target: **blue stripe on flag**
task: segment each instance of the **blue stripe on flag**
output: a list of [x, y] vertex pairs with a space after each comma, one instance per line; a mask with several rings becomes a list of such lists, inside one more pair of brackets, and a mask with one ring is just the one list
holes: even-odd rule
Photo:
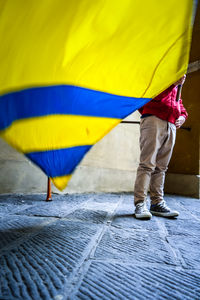
[[145, 104], [152, 99], [146, 98], [125, 97], [79, 87], [67, 85], [60, 85], [56, 86], [52, 86], [27, 89], [21, 91], [5, 94], [7, 95], [0, 96], [0, 131], [11, 125], [13, 121], [32, 117], [56, 114], [63, 114], [76, 115], [100, 117], [117, 118], [122, 119]]
[[77, 165], [92, 146], [88, 145], [84, 146], [80, 146], [63, 149], [46, 151], [42, 152], [34, 152], [26, 154], [26, 156], [36, 164], [50, 177], [55, 177], [67, 175], [71, 174]]

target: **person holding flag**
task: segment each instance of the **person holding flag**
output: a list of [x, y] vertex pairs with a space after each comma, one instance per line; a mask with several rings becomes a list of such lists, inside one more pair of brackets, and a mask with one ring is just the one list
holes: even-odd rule
[[[140, 162], [138, 167], [134, 190], [135, 216], [138, 219], [150, 219], [153, 215], [165, 217], [177, 217], [179, 213], [169, 208], [166, 204], [163, 198], [164, 194], [164, 188], [165, 176], [172, 154], [176, 137], [176, 129], [179, 129], [185, 121], [188, 115], [186, 110], [183, 105], [181, 99], [177, 99], [178, 91], [178, 85], [182, 85], [185, 82], [186, 74], [180, 79], [148, 103], [138, 110], [141, 114], [140, 131]], [[147, 200], [147, 193], [150, 188], [150, 198], [151, 202], [150, 211], [148, 209], [146, 204]]]

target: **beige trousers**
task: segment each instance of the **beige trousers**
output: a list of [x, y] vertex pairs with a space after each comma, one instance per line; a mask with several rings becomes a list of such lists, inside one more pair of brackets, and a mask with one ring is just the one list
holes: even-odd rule
[[176, 129], [175, 125], [166, 121], [160, 119], [155, 116], [149, 116], [141, 119], [140, 128], [140, 161], [137, 173], [134, 190], [134, 202], [136, 203], [146, 201], [147, 193], [150, 188], [150, 195], [151, 203], [154, 204], [158, 203], [163, 200], [164, 193], [164, 189], [165, 173], [167, 171], [168, 165], [170, 161], [174, 146], [176, 137]]

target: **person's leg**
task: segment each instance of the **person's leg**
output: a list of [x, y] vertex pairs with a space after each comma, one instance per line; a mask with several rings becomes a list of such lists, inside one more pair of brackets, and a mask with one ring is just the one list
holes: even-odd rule
[[150, 210], [153, 215], [161, 216], [166, 217], [174, 217], [179, 215], [180, 214], [176, 211], [171, 210], [166, 204], [163, 198], [164, 194], [164, 190], [165, 174], [172, 155], [173, 149], [175, 143], [176, 135], [176, 128], [174, 124], [168, 123], [167, 129], [167, 133], [164, 140], [162, 145], [157, 154], [156, 163], [156, 167], [153, 173], [152, 174], [150, 184], [150, 190], [151, 206]]
[[151, 202], [152, 204], [156, 204], [162, 201], [163, 200], [164, 192], [164, 188], [165, 176], [172, 154], [175, 142], [176, 136], [176, 129], [175, 125], [170, 123], [166, 123], [166, 130], [163, 131], [162, 143], [160, 148], [158, 151], [156, 159], [156, 167], [154, 171], [151, 176], [150, 187], [150, 194]]
[[[150, 116], [145, 118], [141, 120], [140, 131], [140, 163], [138, 168], [137, 173], [134, 189], [134, 201], [136, 208], [135, 214], [137, 218], [142, 218], [146, 216], [151, 218], [151, 215], [146, 212], [146, 206], [143, 206], [146, 200], [148, 190], [152, 172], [153, 172], [156, 166], [156, 161], [157, 153], [160, 148], [162, 139], [162, 132], [165, 125], [165, 121], [163, 121], [154, 116]], [[145, 212], [142, 213], [143, 209]]]

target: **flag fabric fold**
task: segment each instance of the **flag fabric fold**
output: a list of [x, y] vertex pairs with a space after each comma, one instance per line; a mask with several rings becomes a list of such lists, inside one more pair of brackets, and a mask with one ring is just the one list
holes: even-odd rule
[[0, 39], [1, 43], [0, 56], [0, 136], [16, 149], [24, 154], [44, 171], [53, 181], [57, 188], [62, 189], [66, 186], [75, 168], [90, 148], [125, 117], [142, 106], [186, 73], [189, 55], [192, 27], [193, 0], [176, 1], [176, 8], [173, 0], [169, 0], [165, 3], [159, 0], [132, 1], [128, 0], [119, 1], [113, 0], [78, 0], [74, 1], [62, 0], [58, 1], [50, 0], [19, 1], [5, 0], [0, 3]]

